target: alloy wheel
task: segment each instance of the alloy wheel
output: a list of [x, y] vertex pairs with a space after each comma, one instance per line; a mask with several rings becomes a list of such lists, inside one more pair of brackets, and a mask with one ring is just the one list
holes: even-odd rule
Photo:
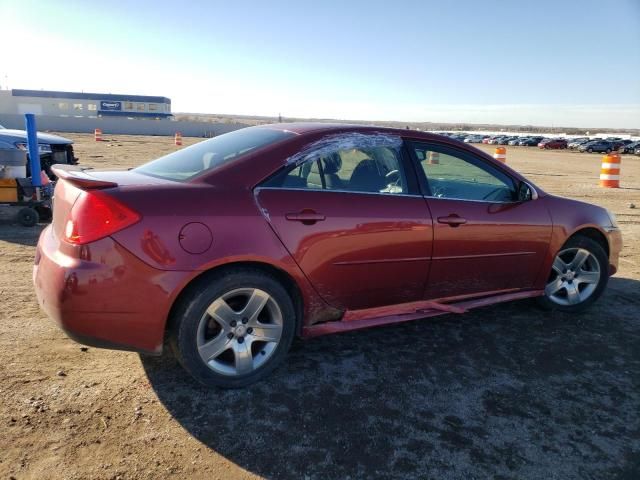
[[584, 248], [569, 248], [559, 252], [554, 260], [550, 277], [545, 289], [545, 296], [558, 305], [567, 306], [577, 305], [585, 301], [594, 293], [600, 280], [602, 274], [599, 262], [595, 256]]
[[231, 376], [246, 375], [261, 367], [274, 354], [282, 336], [283, 324], [283, 315], [278, 303], [265, 291], [255, 288], [242, 288], [229, 291], [212, 302], [199, 322], [197, 334], [197, 347], [200, 357], [209, 368], [220, 374]]

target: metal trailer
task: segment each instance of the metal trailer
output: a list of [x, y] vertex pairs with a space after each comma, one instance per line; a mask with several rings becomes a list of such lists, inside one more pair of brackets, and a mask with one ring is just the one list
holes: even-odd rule
[[[34, 226], [41, 220], [47, 220], [51, 219], [53, 183], [44, 184], [41, 175], [40, 160], [36, 134], [35, 117], [32, 113], [25, 116], [28, 138], [29, 158], [25, 151], [9, 150], [0, 150], [0, 216], [12, 218], [25, 226]], [[31, 176], [27, 176], [27, 171], [31, 172]]]

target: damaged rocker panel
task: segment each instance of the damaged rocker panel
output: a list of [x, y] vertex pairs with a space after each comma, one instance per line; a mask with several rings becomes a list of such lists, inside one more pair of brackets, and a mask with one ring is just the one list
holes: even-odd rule
[[544, 294], [544, 290], [528, 290], [524, 291], [517, 291], [497, 292], [493, 295], [447, 303], [438, 300], [413, 302], [405, 304], [350, 311], [346, 311], [341, 320], [322, 323], [304, 327], [302, 333], [303, 337], [308, 338], [329, 334], [361, 329], [387, 324], [399, 323], [452, 313], [464, 314], [470, 309], [482, 307], [504, 302], [540, 296]]

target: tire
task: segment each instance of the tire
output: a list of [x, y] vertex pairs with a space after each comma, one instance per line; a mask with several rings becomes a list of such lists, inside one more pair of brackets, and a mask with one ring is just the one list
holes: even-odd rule
[[[543, 308], [549, 310], [557, 310], [572, 313], [581, 311], [587, 308], [601, 296], [607, 285], [609, 277], [609, 263], [608, 258], [602, 246], [593, 239], [582, 236], [576, 236], [569, 239], [556, 255], [545, 289], [544, 295], [537, 298], [538, 304]], [[583, 252], [579, 255], [590, 255], [579, 263], [577, 252]], [[572, 260], [576, 260], [577, 267], [572, 268]], [[561, 274], [558, 269], [563, 269], [567, 274]], [[576, 256], [572, 257], [575, 251]]]
[[590, 149], [587, 149], [588, 154], [589, 153], [593, 153], [593, 149], [592, 148], [588, 148]]
[[39, 220], [45, 222], [51, 222], [52, 218], [52, 210], [51, 208], [42, 206], [43, 207], [37, 207], [36, 210], [39, 216]]
[[18, 222], [22, 225], [26, 227], [32, 227], [36, 225], [39, 220], [39, 216], [38, 212], [34, 209], [30, 207], [24, 207], [18, 211], [17, 218]]
[[605, 152], [607, 154], [611, 153], [611, 149], [606, 149]]
[[[179, 302], [172, 315], [169, 341], [177, 359], [187, 372], [204, 385], [209, 387], [238, 388], [244, 387], [263, 379], [283, 361], [289, 349], [296, 330], [296, 316], [292, 299], [282, 285], [272, 276], [258, 269], [244, 268], [211, 275], [193, 286]], [[262, 341], [257, 338], [268, 338], [272, 340]]]

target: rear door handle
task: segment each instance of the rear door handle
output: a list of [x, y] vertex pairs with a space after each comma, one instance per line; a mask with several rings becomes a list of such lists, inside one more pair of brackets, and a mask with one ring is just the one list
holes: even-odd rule
[[305, 224], [311, 224], [315, 223], [319, 221], [323, 221], [327, 218], [325, 215], [317, 213], [314, 211], [303, 211], [298, 213], [289, 213], [285, 215], [285, 218], [290, 221], [299, 221]]
[[443, 217], [438, 217], [437, 219], [438, 223], [447, 224], [452, 227], [457, 227], [467, 222], [467, 220], [455, 214], [450, 214], [449, 216]]

